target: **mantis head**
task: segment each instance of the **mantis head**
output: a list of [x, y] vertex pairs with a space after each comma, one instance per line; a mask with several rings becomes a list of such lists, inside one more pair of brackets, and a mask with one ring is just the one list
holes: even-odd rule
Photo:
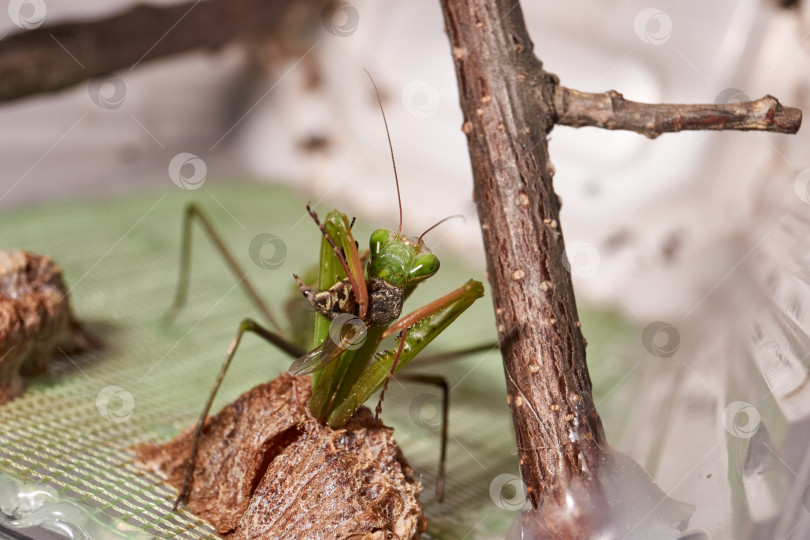
[[431, 252], [421, 240], [385, 229], [380, 229], [371, 234], [370, 245], [370, 257], [368, 265], [368, 279], [380, 278], [398, 287], [407, 288], [415, 285], [425, 279], [434, 275], [438, 270], [440, 265], [438, 257]]

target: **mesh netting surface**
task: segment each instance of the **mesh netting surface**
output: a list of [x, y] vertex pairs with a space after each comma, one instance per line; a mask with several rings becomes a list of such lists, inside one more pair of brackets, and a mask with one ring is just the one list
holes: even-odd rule
[[[53, 489], [61, 499], [92, 509], [83, 518], [121, 537], [213, 538], [211, 528], [188, 512], [171, 512], [175, 492], [156, 477], [133, 467], [133, 445], [164, 442], [195, 421], [239, 322], [245, 316], [259, 316], [208, 242], [195, 229], [191, 289], [187, 307], [171, 325], [160, 320], [171, 300], [176, 280], [182, 207], [192, 199], [206, 208], [231, 249], [278, 318], [283, 319], [282, 301], [295, 291], [291, 273], [302, 273], [317, 260], [318, 232], [305, 213], [304, 200], [289, 191], [273, 187], [238, 185], [225, 188], [208, 186], [193, 192], [162, 192], [106, 202], [72, 203], [0, 215], [0, 249], [19, 248], [50, 255], [63, 268], [75, 314], [107, 344], [101, 352], [55, 358], [47, 374], [31, 380], [25, 396], [0, 409], [0, 470], [11, 478]], [[430, 524], [429, 535], [436, 538], [500, 538], [514, 515], [519, 494], [491, 495], [492, 482], [501, 474], [519, 474], [499, 354], [494, 351], [447, 364], [421, 370], [446, 375], [452, 388], [446, 499], [439, 505], [434, 495], [439, 448], [438, 389], [393, 383], [387, 395], [382, 419], [395, 428], [396, 439], [424, 485], [422, 498]], [[285, 356], [257, 338], [246, 337], [214, 405], [215, 411], [247, 390], [278, 375], [289, 363]], [[433, 353], [494, 340], [491, 301], [485, 297], [430, 346]], [[406, 311], [445, 293], [471, 278], [484, 280], [482, 270], [471, 270], [442, 253], [441, 242], [430, 246], [442, 259], [442, 270], [409, 300]], [[247, 246], [259, 233], [272, 233], [284, 241], [287, 252], [282, 266], [267, 270], [252, 262]], [[361, 243], [376, 226], [359, 219], [354, 233]], [[316, 209], [323, 214], [331, 208], [322, 205]]]

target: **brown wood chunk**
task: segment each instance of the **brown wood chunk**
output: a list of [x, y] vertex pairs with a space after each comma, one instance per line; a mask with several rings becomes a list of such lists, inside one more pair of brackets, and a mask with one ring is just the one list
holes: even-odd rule
[[93, 340], [75, 321], [71, 313], [61, 270], [48, 256], [42, 256], [23, 251], [0, 251], [0, 406], [22, 394], [24, 389], [23, 375], [45, 372], [48, 360], [59, 347], [69, 352], [92, 347]]
[[[332, 429], [317, 421], [310, 413], [308, 402], [311, 395], [310, 377], [297, 377], [284, 373], [276, 379], [248, 391], [209, 420], [203, 431], [189, 502], [190, 511], [210, 522], [218, 533], [230, 539], [294, 538], [418, 538], [427, 525], [417, 496], [422, 486], [413, 480], [411, 470], [393, 439], [393, 430], [375, 421], [371, 412], [363, 406], [343, 429]], [[193, 432], [190, 428], [162, 446], [144, 445], [137, 449], [141, 467], [162, 472], [174, 487], [181, 488]]]

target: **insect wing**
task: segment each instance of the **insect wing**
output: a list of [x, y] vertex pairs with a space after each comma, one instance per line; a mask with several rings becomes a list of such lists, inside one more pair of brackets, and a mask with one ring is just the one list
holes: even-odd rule
[[349, 350], [359, 349], [365, 341], [368, 329], [361, 319], [349, 313], [341, 313], [334, 318], [329, 326], [329, 338], [293, 363], [288, 371], [294, 375], [303, 375], [317, 371]]
[[341, 351], [335, 347], [336, 354], [331, 354], [325, 350], [328, 343], [331, 343], [331, 340], [326, 340], [319, 346], [300, 357], [291, 365], [288, 371], [294, 375], [302, 375], [311, 373], [319, 369], [338, 357]]
[[347, 314], [340, 314], [332, 323], [339, 322], [338, 319], [344, 317], [351, 320], [338, 325], [333, 324], [330, 330], [330, 337], [317, 347], [299, 358], [293, 363], [288, 371], [292, 374], [297, 375], [309, 374], [320, 369], [341, 356], [345, 351], [359, 348], [365, 339], [366, 329], [359, 319]]

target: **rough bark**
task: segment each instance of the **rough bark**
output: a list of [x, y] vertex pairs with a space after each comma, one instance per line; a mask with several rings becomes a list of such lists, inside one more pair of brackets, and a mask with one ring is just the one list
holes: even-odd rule
[[575, 127], [591, 126], [612, 130], [630, 130], [654, 139], [663, 133], [687, 130], [732, 130], [747, 131], [752, 130], [785, 133], [796, 133], [801, 123], [803, 113], [797, 108], [783, 107], [777, 99], [769, 95], [754, 101], [725, 104], [697, 104], [693, 105], [675, 104], [645, 104], [627, 100], [618, 92], [593, 93], [581, 92], [558, 86], [554, 93], [554, 109], [557, 124]]
[[40, 93], [62, 89], [82, 81], [124, 69], [131, 69], [142, 63], [195, 49], [220, 47], [235, 39], [245, 39], [280, 31], [289, 12], [309, 11], [312, 6], [321, 5], [318, 1], [299, 3], [288, 0], [206, 0], [162, 7], [138, 5], [123, 13], [101, 20], [89, 22], [74, 22], [41, 27], [4, 38], [0, 47], [0, 102]]
[[581, 333], [570, 275], [564, 265], [564, 243], [559, 221], [560, 202], [552, 187], [553, 167], [548, 157], [546, 135], [553, 125], [553, 92], [558, 80], [543, 71], [541, 62], [534, 56], [521, 11], [510, 3], [444, 1], [444, 14], [453, 52], [475, 183], [474, 192], [487, 253], [488, 276], [491, 283], [507, 383], [508, 401], [513, 414], [522, 473], [529, 499], [535, 508], [549, 497], [562, 497], [571, 478], [597, 469], [598, 444], [605, 440], [591, 395], [591, 385], [585, 361], [585, 343]]
[[[793, 133], [800, 127], [801, 111], [783, 106], [771, 95], [753, 102], [723, 105], [647, 105], [625, 100], [619, 93], [590, 94], [560, 87], [557, 77], [544, 71], [541, 61], [535, 56], [518, 1], [496, 2], [489, 0], [441, 0], [455, 68], [474, 178], [474, 193], [481, 225], [507, 383], [508, 401], [513, 417], [523, 480], [532, 508], [542, 508], [547, 530], [554, 538], [591, 536], [600, 526], [605, 506], [597, 473], [605, 457], [600, 447], [606, 442], [593, 399], [570, 273], [566, 269], [563, 237], [559, 218], [560, 202], [552, 187], [554, 168], [549, 159], [547, 133], [557, 124], [633, 130], [652, 138], [664, 132], [692, 129], [762, 130]], [[564, 503], [566, 493], [577, 500], [573, 507]]]
[[[217, 532], [231, 539], [293, 538], [365, 538], [382, 540], [388, 538], [417, 539], [427, 526], [417, 495], [422, 487], [412, 479], [412, 471], [393, 440], [393, 430], [378, 423], [367, 408], [361, 408], [344, 428], [333, 430], [313, 417], [308, 406], [311, 390], [310, 378], [283, 374], [274, 380], [250, 390], [209, 420], [203, 431], [188, 508], [212, 524]], [[191, 442], [190, 428], [161, 447], [146, 444], [138, 449], [140, 465], [145, 468], [163, 472], [175, 487], [182, 485]]]

